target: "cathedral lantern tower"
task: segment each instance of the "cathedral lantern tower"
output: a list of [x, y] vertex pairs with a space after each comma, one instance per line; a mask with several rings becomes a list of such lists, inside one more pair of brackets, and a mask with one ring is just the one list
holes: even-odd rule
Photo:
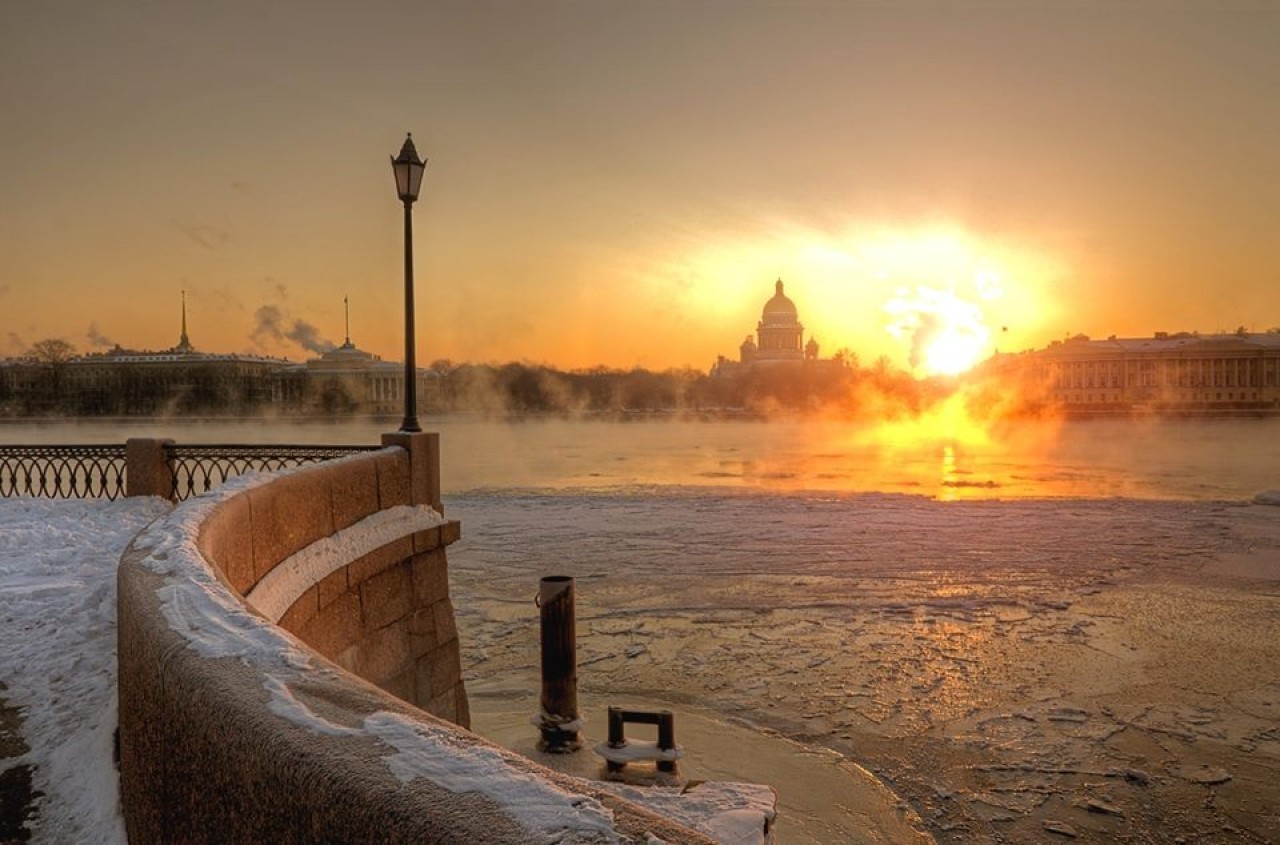
[[775, 286], [775, 295], [765, 303], [757, 331], [758, 339], [756, 361], [800, 361], [804, 360], [803, 326], [798, 320], [798, 313], [795, 305], [784, 293], [783, 281], [778, 279]]

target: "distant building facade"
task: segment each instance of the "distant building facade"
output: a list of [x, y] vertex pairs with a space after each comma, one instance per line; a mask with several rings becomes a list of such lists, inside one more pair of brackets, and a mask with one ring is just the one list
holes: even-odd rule
[[739, 357], [737, 362], [720, 355], [710, 371], [712, 375], [721, 377], [739, 374], [752, 368], [791, 364], [820, 363], [819, 346], [815, 339], [804, 340], [804, 326], [799, 320], [796, 305], [784, 294], [784, 282], [779, 278], [775, 284], [775, 295], [765, 302], [754, 336], [748, 335], [739, 348]]
[[[323, 410], [344, 410], [373, 414], [395, 414], [404, 410], [404, 365], [384, 361], [378, 356], [357, 348], [348, 336], [343, 344], [297, 367], [306, 382], [306, 394]], [[429, 376], [425, 371], [417, 370], [417, 397], [427, 397]]]
[[281, 378], [281, 370], [289, 364], [281, 359], [245, 355], [204, 353], [196, 351], [187, 344], [160, 352], [128, 350], [118, 346], [110, 351], [77, 357], [66, 362], [62, 375], [62, 393], [73, 402], [76, 413], [99, 415], [116, 415], [222, 411], [226, 413], [250, 412], [263, 404], [283, 404], [289, 398], [297, 398], [296, 386]]
[[1000, 369], [1030, 377], [1032, 383], [1040, 386], [1049, 402], [1080, 414], [1149, 411], [1166, 413], [1247, 412], [1280, 413], [1280, 330], [1252, 334], [1242, 329], [1231, 334], [1157, 333], [1148, 338], [1116, 338], [1095, 341], [1083, 336], [1053, 342], [1048, 348], [1015, 355], [998, 356], [994, 364]]
[[[179, 413], [252, 413], [269, 407], [274, 410], [390, 414], [404, 411], [404, 367], [357, 348], [348, 336], [342, 345], [304, 363], [253, 355], [204, 353], [195, 349], [188, 336], [184, 300], [179, 342], [170, 349], [159, 351], [130, 350], [117, 346], [109, 351], [72, 357], [64, 361], [39, 361], [27, 358], [0, 361], [0, 407], [23, 413], [68, 413], [82, 415], [155, 415]], [[419, 405], [427, 395], [428, 373], [418, 370]]]

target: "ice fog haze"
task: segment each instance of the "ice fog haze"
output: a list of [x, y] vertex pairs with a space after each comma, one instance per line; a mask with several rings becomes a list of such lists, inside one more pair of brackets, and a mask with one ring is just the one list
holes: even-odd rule
[[[1197, 499], [1241, 499], [1280, 486], [1280, 420], [1033, 421], [976, 430], [969, 426], [949, 432], [943, 423], [924, 430], [913, 422], [873, 424], [828, 421], [642, 420], [631, 422], [535, 417], [495, 419], [457, 415], [423, 418], [424, 429], [442, 434], [443, 490], [455, 494], [484, 488], [597, 489], [680, 486], [728, 488], [744, 492], [789, 492], [808, 491], [905, 493], [947, 500], [1058, 497], [1111, 497]], [[128, 437], [166, 437], [182, 443], [370, 444], [399, 424], [394, 419], [301, 420], [173, 420], [0, 421], [0, 441], [11, 443], [121, 443]]]

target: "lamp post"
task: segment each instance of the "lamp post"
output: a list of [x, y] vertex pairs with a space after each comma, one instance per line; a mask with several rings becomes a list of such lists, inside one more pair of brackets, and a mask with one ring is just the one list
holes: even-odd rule
[[426, 162], [419, 158], [409, 133], [398, 155], [391, 159], [398, 195], [404, 207], [405, 327], [405, 414], [399, 431], [412, 433], [421, 431], [417, 416], [416, 388], [414, 287], [412, 241], [412, 205], [418, 197]]

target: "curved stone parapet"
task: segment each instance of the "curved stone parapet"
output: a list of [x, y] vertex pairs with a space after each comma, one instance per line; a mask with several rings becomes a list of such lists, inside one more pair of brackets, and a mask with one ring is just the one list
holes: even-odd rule
[[234, 479], [213, 494], [186, 502], [139, 534], [121, 560], [118, 584], [120, 770], [122, 802], [130, 842], [419, 843], [635, 842], [712, 843], [709, 839], [586, 782], [548, 770], [466, 731], [467, 711], [444, 550], [458, 535], [458, 524], [442, 517], [434, 484], [434, 435], [397, 435], [392, 447], [290, 472]]

